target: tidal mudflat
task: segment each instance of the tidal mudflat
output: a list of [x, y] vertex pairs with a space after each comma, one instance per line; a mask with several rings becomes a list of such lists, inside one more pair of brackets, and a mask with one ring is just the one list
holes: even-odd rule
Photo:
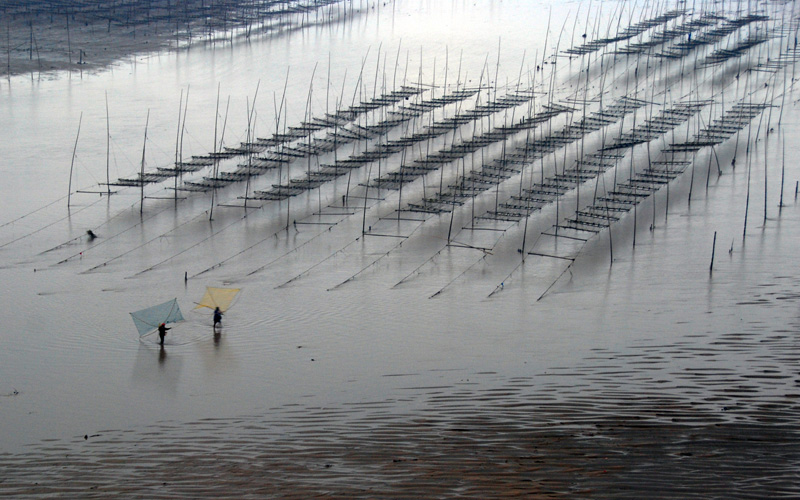
[[[192, 32], [171, 29], [162, 5], [129, 12], [132, 24], [94, 20], [83, 31], [103, 28], [119, 54], [88, 70], [68, 57], [49, 67], [30, 65], [0, 81], [0, 128], [6, 132], [1, 157], [0, 260], [5, 314], [0, 359], [0, 494], [11, 497], [328, 497], [789, 498], [798, 496], [798, 297], [798, 223], [797, 17], [793, 4], [596, 2], [363, 2], [347, 0], [269, 18], [270, 4], [209, 23], [192, 17]], [[170, 324], [163, 348], [153, 332], [141, 336], [129, 313], [176, 298], [185, 320]], [[45, 37], [19, 13], [6, 23], [9, 67]], [[209, 309], [194, 309], [208, 286], [242, 288], [215, 331]], [[133, 46], [133, 25], [167, 41], [151, 52]]]

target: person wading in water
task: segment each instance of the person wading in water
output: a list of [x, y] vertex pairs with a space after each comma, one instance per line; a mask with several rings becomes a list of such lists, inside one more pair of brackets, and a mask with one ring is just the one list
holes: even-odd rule
[[164, 345], [164, 341], [166, 333], [166, 331], [170, 329], [166, 327], [165, 323], [161, 323], [158, 328], [158, 332], [160, 340], [160, 345]]
[[216, 307], [214, 311], [213, 318], [213, 326], [216, 330], [218, 323], [221, 327], [222, 313], [219, 307]]

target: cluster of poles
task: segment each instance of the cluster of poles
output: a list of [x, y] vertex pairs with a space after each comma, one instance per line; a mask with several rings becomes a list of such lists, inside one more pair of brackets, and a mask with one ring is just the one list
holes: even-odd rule
[[[408, 83], [408, 64], [400, 86], [397, 82], [397, 61], [391, 89], [387, 89], [384, 57], [383, 85], [379, 94], [380, 56], [371, 97], [363, 86], [364, 62], [348, 107], [343, 93], [336, 99], [335, 110], [315, 115], [312, 111], [313, 80], [309, 87], [303, 122], [290, 127], [286, 122], [286, 87], [276, 112], [275, 129], [270, 137], [254, 138], [252, 119], [258, 90], [248, 108], [247, 140], [236, 147], [224, 147], [214, 134], [215, 151], [183, 162], [177, 140], [175, 165], [112, 182], [108, 186], [141, 187], [143, 203], [145, 185], [173, 178], [176, 192], [214, 192], [236, 182], [247, 183], [243, 201], [282, 202], [348, 176], [341, 207], [347, 208], [350, 197], [364, 201], [362, 236], [370, 233], [366, 223], [368, 200], [381, 202], [385, 193], [398, 192], [397, 206], [379, 220], [399, 220], [412, 212], [420, 215], [418, 222], [447, 213], [452, 217], [446, 243], [451, 244], [454, 213], [470, 201], [494, 189], [494, 207], [477, 213], [475, 200], [471, 205], [471, 223], [462, 229], [473, 230], [480, 224], [508, 224], [501, 231], [524, 222], [521, 250], [523, 257], [534, 252], [526, 243], [528, 222], [532, 214], [554, 205], [557, 222], [541, 235], [587, 241], [632, 211], [636, 219], [636, 207], [687, 171], [700, 151], [712, 149], [738, 134], [771, 105], [768, 90], [763, 103], [752, 102], [754, 91], [739, 100], [738, 87], [741, 74], [748, 80], [754, 72], [782, 73], [797, 60], [796, 44], [784, 43], [797, 28], [761, 14], [743, 14], [731, 19], [718, 15], [675, 10], [653, 16], [609, 35], [560, 51], [560, 36], [553, 56], [543, 56], [523, 87], [523, 67], [515, 85], [507, 85], [503, 96], [496, 71], [492, 86], [489, 69], [485, 63], [476, 88], [463, 85], [460, 64], [455, 88], [447, 85], [447, 63], [444, 85], [422, 84], [422, 68], [417, 83]], [[557, 58], [579, 58], [580, 71], [569, 95], [556, 102]], [[697, 72], [729, 64], [733, 59], [737, 65], [731, 82], [709, 77], [711, 89], [702, 97]], [[280, 181], [263, 190], [249, 190], [252, 178], [278, 168]], [[759, 55], [752, 64], [752, 51], [774, 39], [781, 39], [778, 56]], [[403, 200], [403, 188], [422, 180], [422, 198]], [[624, 83], [625, 94], [609, 99], [607, 77]], [[647, 160], [642, 168], [634, 163], [634, 148], [647, 146]], [[671, 78], [680, 86], [681, 99], [667, 99]], [[737, 103], [728, 105], [724, 91], [737, 84]], [[179, 178], [212, 167], [211, 174], [177, 183]], [[702, 123], [708, 110], [708, 125], [699, 125], [692, 141], [687, 138], [692, 122]], [[695, 81], [684, 95], [684, 70], [691, 70]], [[574, 195], [576, 205], [560, 216], [566, 195]], [[351, 185], [352, 172], [365, 170], [367, 180]], [[233, 170], [220, 171], [220, 163], [239, 157]], [[651, 143], [660, 139], [664, 144], [659, 153], [651, 153]], [[709, 50], [701, 60], [698, 54], [700, 47], [723, 45]], [[687, 140], [675, 140], [679, 128], [686, 128]], [[545, 158], [552, 158], [552, 174], [546, 174]], [[590, 92], [591, 78], [599, 81], [599, 90]], [[567, 150], [575, 147], [573, 161], [567, 165]], [[625, 158], [630, 160], [627, 173], [622, 168]], [[292, 218], [287, 205], [286, 229]], [[644, 68], [644, 87], [640, 80], [639, 69]], [[324, 155], [333, 156], [332, 163], [321, 160]], [[352, 153], [346, 156], [342, 151], [352, 146]], [[695, 52], [694, 65], [686, 59]], [[592, 201], [585, 205], [587, 191]]]
[[[47, 57], [64, 58], [77, 69], [86, 62], [84, 56], [100, 50], [97, 36], [80, 36], [74, 31], [91, 25], [91, 33], [103, 29], [107, 33], [119, 37], [141, 38], [167, 35], [166, 40], [170, 46], [174, 38], [175, 47], [187, 47], [199, 40], [205, 43], [232, 42], [238, 37], [249, 38], [254, 35], [264, 33], [271, 34], [285, 30], [302, 28], [310, 25], [336, 22], [368, 9], [368, 0], [135, 0], [131, 1], [77, 0], [4, 0], [0, 5], [0, 11], [6, 22], [5, 50], [8, 75], [19, 70], [12, 67], [12, 53], [24, 53], [30, 61], [36, 60], [40, 71], [47, 67]], [[60, 37], [54, 47], [42, 36], [44, 31], [55, 26], [66, 28], [66, 53]], [[28, 30], [15, 29], [13, 38], [11, 32], [11, 24], [24, 27]]]

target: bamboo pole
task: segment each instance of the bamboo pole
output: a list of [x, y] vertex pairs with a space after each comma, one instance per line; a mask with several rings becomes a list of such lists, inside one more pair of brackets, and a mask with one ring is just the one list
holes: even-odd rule
[[107, 195], [110, 196], [111, 195], [110, 184], [110, 175], [109, 171], [110, 167], [110, 123], [108, 103], [107, 92], [106, 90], [105, 95], [107, 130], [107, 140], [106, 163], [106, 175]]
[[70, 173], [69, 177], [68, 188], [67, 207], [69, 208], [70, 205], [71, 189], [72, 180], [74, 164], [77, 148], [78, 140], [80, 132], [82, 120], [82, 111], [79, 117], [79, 124], [75, 142], [73, 150], [72, 158], [70, 168]]
[[709, 274], [713, 273], [713, 267], [714, 263], [715, 251], [717, 237], [717, 233], [715, 230], [714, 234], [712, 246], [712, 250], [711, 261], [709, 268]]
[[144, 190], [144, 174], [146, 151], [147, 135], [147, 131], [149, 123], [149, 117], [150, 111], [148, 108], [147, 114], [145, 130], [144, 134], [143, 147], [142, 157], [141, 161], [140, 180], [140, 215], [143, 214]]
[[[215, 114], [214, 140], [213, 147], [213, 152], [212, 156], [213, 162], [212, 177], [216, 178], [218, 174], [218, 159], [216, 158], [217, 146], [217, 131], [219, 112], [219, 101], [221, 84], [218, 82], [218, 89], [216, 101]], [[213, 210], [215, 201], [216, 187], [216, 181], [212, 181], [213, 183], [212, 187], [211, 204], [209, 212], [209, 221], [213, 221]]]

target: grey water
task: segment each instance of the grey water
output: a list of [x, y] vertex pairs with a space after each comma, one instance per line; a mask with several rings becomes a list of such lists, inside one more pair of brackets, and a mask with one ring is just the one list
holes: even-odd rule
[[[796, 193], [799, 134], [793, 64], [774, 72], [737, 73], [743, 59], [754, 64], [787, 47], [788, 31], [724, 66], [688, 69], [718, 46], [697, 49], [684, 63], [606, 53], [570, 58], [562, 51], [579, 44], [647, 16], [653, 5], [627, 2], [429, 1], [379, 1], [353, 18], [286, 33], [134, 56], [96, 73], [65, 72], [16, 76], [0, 81], [0, 195], [0, 265], [3, 326], [0, 335], [0, 450], [16, 453], [52, 440], [68, 442], [108, 431], [139, 433], [160, 422], [183, 423], [269, 414], [279, 408], [345, 408], [349, 405], [383, 401], [408, 411], [425, 406], [431, 394], [455, 392], [466, 384], [478, 390], [504, 386], [517, 377], [530, 377], [533, 395], [557, 373], [561, 399], [625, 393], [664, 394], [690, 401], [707, 412], [747, 420], [753, 407], [769, 403], [796, 406], [800, 275], [795, 252], [800, 239]], [[481, 159], [474, 156], [396, 191], [365, 191], [357, 185], [377, 176], [374, 164], [285, 202], [243, 201], [241, 197], [288, 180], [284, 169], [217, 190], [211, 221], [212, 193], [174, 192], [171, 179], [145, 187], [142, 207], [139, 188], [116, 187], [105, 197], [107, 136], [110, 132], [110, 179], [133, 178], [140, 171], [147, 113], [146, 170], [171, 166], [182, 135], [182, 158], [210, 153], [225, 121], [224, 146], [246, 142], [248, 109], [255, 109], [252, 136], [270, 137], [287, 82], [281, 129], [405, 84], [431, 86], [432, 95], [481, 84], [483, 100], [534, 84], [539, 107], [548, 99], [578, 107], [587, 81], [591, 107], [625, 94], [658, 103], [713, 98], [718, 107], [702, 116], [707, 121], [742, 98], [778, 105], [711, 152], [699, 151], [686, 173], [610, 228], [579, 242], [545, 236], [564, 212], [586, 203], [593, 188], [532, 215], [528, 223], [478, 223], [472, 218], [492, 208], [496, 197], [508, 198], [521, 185], [519, 175], [450, 212], [403, 221], [385, 219], [404, 203], [428, 197]], [[187, 321], [173, 325], [161, 350], [152, 335], [140, 339], [128, 313], [177, 297]], [[209, 310], [192, 310], [208, 285], [243, 288], [215, 337]], [[580, 154], [574, 144], [542, 160], [547, 170]], [[297, 179], [331, 157], [293, 162], [289, 175]], [[747, 383], [759, 396], [745, 399], [719, 389]], [[650, 151], [642, 144], [620, 164], [647, 162]], [[529, 255], [523, 265], [520, 250], [525, 231], [528, 250], [546, 248], [551, 257]], [[525, 183], [542, 169], [538, 161], [522, 173]], [[695, 120], [674, 135], [695, 133], [703, 124]], [[186, 105], [185, 130], [178, 132], [180, 105]], [[485, 161], [500, 157], [499, 146], [487, 148]], [[451, 117], [458, 109], [451, 105], [434, 113]], [[400, 157], [391, 157], [381, 168], [398, 168]], [[596, 149], [602, 138], [596, 133], [585, 144]], [[653, 152], [670, 143], [665, 139], [652, 142]], [[718, 235], [711, 273], [713, 235]], [[242, 158], [224, 161], [229, 170]], [[69, 207], [70, 164], [74, 165]]]

